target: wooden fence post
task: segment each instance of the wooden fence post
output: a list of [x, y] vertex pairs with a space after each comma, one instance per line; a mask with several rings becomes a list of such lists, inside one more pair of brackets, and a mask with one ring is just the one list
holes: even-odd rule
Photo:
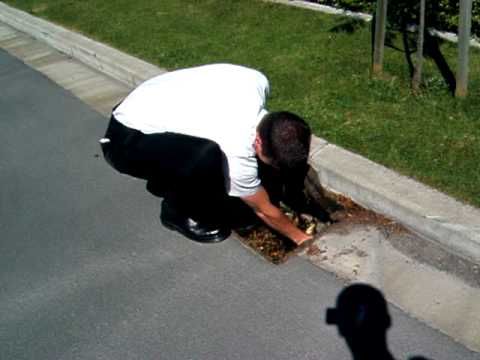
[[387, 16], [387, 0], [377, 0], [377, 6], [375, 20], [375, 32], [374, 45], [373, 64], [373, 68], [372, 70], [374, 75], [380, 75], [383, 70], [383, 65], [384, 47], [386, 30]]
[[458, 45], [458, 60], [457, 77], [455, 95], [457, 97], [464, 97], [467, 95], [468, 81], [469, 53], [472, 10], [472, 0], [460, 0], [460, 12], [459, 31], [458, 36], [459, 40]]

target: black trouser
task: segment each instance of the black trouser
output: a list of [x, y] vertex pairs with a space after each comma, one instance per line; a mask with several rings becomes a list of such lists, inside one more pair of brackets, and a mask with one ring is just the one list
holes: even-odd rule
[[162, 197], [174, 206], [181, 213], [198, 221], [210, 224], [227, 224], [231, 226], [241, 226], [244, 217], [253, 217], [253, 212], [240, 199], [227, 196], [225, 183], [226, 159], [218, 144], [210, 140], [191, 136], [168, 132], [155, 134], [146, 134], [123, 125], [112, 116], [105, 137], [111, 141], [101, 145], [106, 159], [114, 168], [123, 173], [139, 178], [147, 180], [147, 188], [152, 194]]

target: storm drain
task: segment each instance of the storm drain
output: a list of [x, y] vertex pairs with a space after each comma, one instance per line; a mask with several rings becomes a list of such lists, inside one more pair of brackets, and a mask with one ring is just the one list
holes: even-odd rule
[[[376, 226], [387, 232], [408, 232], [403, 226], [381, 215], [362, 207], [349, 198], [326, 190], [317, 181], [312, 169], [306, 179], [304, 191], [307, 201], [307, 213], [300, 213], [282, 203], [280, 205], [283, 212], [302, 230], [317, 237], [328, 231], [332, 227], [337, 227], [349, 224], [363, 224]], [[320, 250], [311, 242], [298, 247], [294, 242], [271, 229], [267, 225], [260, 224], [248, 230], [236, 231], [237, 236], [243, 244], [247, 246], [273, 264], [282, 264], [298, 252], [306, 249], [307, 253], [312, 254]], [[324, 218], [325, 211], [330, 217], [329, 221], [322, 222], [318, 218]]]

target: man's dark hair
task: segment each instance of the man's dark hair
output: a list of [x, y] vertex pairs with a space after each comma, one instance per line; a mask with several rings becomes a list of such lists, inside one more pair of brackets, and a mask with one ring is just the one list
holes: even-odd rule
[[262, 144], [262, 151], [264, 155], [272, 161], [272, 165], [282, 169], [292, 169], [306, 164], [308, 159], [311, 139], [311, 131], [309, 125], [300, 117], [292, 113], [285, 111], [268, 113], [261, 121], [257, 128]]

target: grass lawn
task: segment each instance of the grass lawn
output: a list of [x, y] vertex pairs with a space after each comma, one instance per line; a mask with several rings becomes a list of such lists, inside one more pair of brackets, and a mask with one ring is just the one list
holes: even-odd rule
[[[412, 96], [409, 87], [407, 67], [402, 54], [389, 48], [386, 53], [386, 70], [390, 76], [388, 80], [375, 80], [370, 78], [370, 36], [368, 24], [352, 33], [334, 31], [343, 18], [296, 8], [254, 0], [39, 0], [4, 0], [4, 2], [68, 27], [163, 67], [172, 69], [213, 62], [232, 62], [254, 67], [266, 73], [271, 82], [272, 95], [268, 104], [270, 110], [287, 109], [298, 113], [307, 119], [317, 135], [439, 189], [476, 206], [480, 205], [480, 52], [474, 50], [471, 55], [470, 98], [460, 101], [452, 98], [443, 84], [440, 75], [430, 63], [425, 68], [426, 90], [422, 96]], [[446, 43], [442, 48], [454, 70], [456, 58], [456, 46]]]

